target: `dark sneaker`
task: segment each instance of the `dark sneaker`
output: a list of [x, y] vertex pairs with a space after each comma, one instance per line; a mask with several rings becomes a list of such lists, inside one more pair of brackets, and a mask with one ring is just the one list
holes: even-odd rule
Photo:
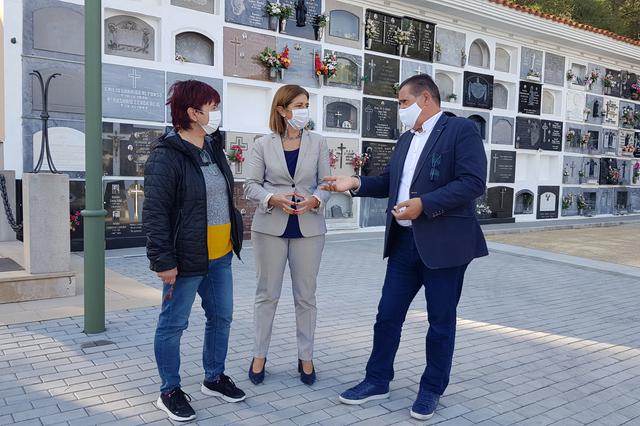
[[206, 395], [218, 397], [227, 402], [238, 402], [242, 401], [246, 398], [246, 394], [235, 385], [235, 384], [228, 376], [221, 374], [215, 381], [204, 381], [201, 387], [201, 392]]
[[190, 405], [191, 397], [179, 388], [169, 393], [161, 393], [160, 397], [157, 399], [156, 404], [158, 408], [166, 412], [169, 418], [175, 421], [184, 422], [192, 420], [196, 418], [196, 413]]
[[430, 419], [433, 415], [439, 403], [440, 395], [430, 391], [425, 390], [421, 390], [418, 394], [417, 398], [415, 402], [412, 407], [410, 414], [413, 418], [420, 420], [426, 420]]
[[342, 393], [339, 397], [339, 399], [343, 404], [356, 405], [363, 404], [369, 401], [389, 398], [390, 393], [388, 384], [385, 386], [373, 384], [365, 379], [364, 381]]

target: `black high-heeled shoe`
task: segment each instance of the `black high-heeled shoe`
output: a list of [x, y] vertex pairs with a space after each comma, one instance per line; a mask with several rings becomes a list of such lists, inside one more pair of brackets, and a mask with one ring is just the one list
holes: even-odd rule
[[300, 378], [301, 382], [309, 386], [313, 385], [315, 382], [317, 377], [316, 376], [315, 366], [313, 366], [313, 368], [312, 372], [308, 374], [304, 372], [301, 359], [300, 361], [299, 359], [298, 367], [298, 371], [300, 374]]
[[255, 359], [256, 358], [253, 358], [249, 369], [248, 376], [251, 382], [255, 385], [257, 385], [263, 382], [265, 377], [266, 363], [266, 358], [261, 372], [257, 373], [256, 374], [253, 370], [253, 366]]

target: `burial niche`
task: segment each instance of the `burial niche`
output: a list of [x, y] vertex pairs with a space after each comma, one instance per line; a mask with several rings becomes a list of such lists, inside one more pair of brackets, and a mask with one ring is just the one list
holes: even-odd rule
[[532, 191], [524, 189], [518, 192], [516, 195], [515, 199], [514, 214], [533, 214], [533, 209], [534, 195]]
[[155, 60], [155, 31], [153, 27], [142, 20], [133, 16], [117, 15], [106, 19], [104, 39], [105, 47], [105, 54], [114, 55], [142, 59]]
[[356, 107], [346, 102], [338, 101], [327, 104], [326, 110], [325, 123], [325, 128], [351, 130], [358, 130], [357, 121], [358, 115], [358, 111]]
[[494, 144], [513, 145], [513, 123], [512, 119], [501, 117], [494, 117], [492, 133], [492, 143]]
[[441, 100], [443, 101], [447, 101], [450, 95], [455, 94], [454, 87], [454, 82], [452, 78], [448, 75], [443, 73], [436, 73], [436, 85], [438, 86]]
[[508, 89], [503, 85], [499, 83], [494, 83], [494, 108], [508, 109]]
[[487, 139], [486, 138], [486, 121], [483, 117], [474, 114], [468, 117], [471, 121], [473, 121], [477, 128], [483, 140]]
[[53, 52], [57, 52], [78, 55], [84, 55], [84, 16], [79, 12], [68, 7], [47, 7], [38, 9], [33, 12], [33, 48]]
[[490, 58], [490, 53], [487, 43], [480, 39], [476, 39], [471, 45], [469, 51], [469, 57], [468, 61], [469, 65], [477, 67], [485, 68], [489, 68]]
[[202, 34], [195, 32], [183, 32], [176, 35], [175, 40], [175, 56], [177, 61], [194, 63], [212, 66], [214, 65], [214, 42], [210, 39]]
[[506, 49], [498, 47], [496, 48], [495, 61], [495, 70], [509, 73], [510, 71], [511, 59], [511, 55]]
[[329, 25], [329, 35], [350, 40], [357, 41], [359, 40], [360, 18], [349, 11], [341, 10], [333, 10], [330, 12]]
[[348, 58], [338, 56], [336, 57], [337, 63], [337, 72], [335, 76], [330, 80], [332, 84], [341, 84], [353, 86], [357, 86], [358, 82], [360, 78], [359, 67], [357, 63]]
[[542, 103], [542, 113], [545, 114], [554, 114], [555, 108], [555, 97], [553, 93], [547, 90], [543, 90]]

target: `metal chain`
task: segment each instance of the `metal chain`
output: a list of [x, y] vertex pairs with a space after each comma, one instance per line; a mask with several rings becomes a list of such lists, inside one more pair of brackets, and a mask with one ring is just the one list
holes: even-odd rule
[[20, 232], [23, 228], [23, 224], [17, 224], [14, 217], [13, 212], [10, 205], [6, 185], [6, 180], [5, 176], [0, 174], [0, 191], [8, 223], [16, 233]]

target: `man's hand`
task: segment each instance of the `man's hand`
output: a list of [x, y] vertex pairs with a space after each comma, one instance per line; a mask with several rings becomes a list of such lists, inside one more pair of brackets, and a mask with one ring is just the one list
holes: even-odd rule
[[292, 198], [296, 193], [287, 193], [285, 194], [275, 194], [269, 199], [268, 203], [269, 207], [272, 207], [281, 209], [287, 214], [295, 214], [295, 210], [292, 207], [293, 203]]
[[343, 192], [354, 189], [358, 188], [360, 184], [359, 179], [354, 177], [340, 176], [329, 176], [322, 179], [326, 183], [319, 188], [322, 190], [333, 192]]
[[178, 272], [177, 268], [173, 268], [173, 269], [165, 271], [159, 272], [158, 271], [157, 276], [161, 279], [164, 284], [173, 285], [175, 284]]
[[395, 206], [391, 212], [396, 219], [397, 220], [414, 220], [418, 218], [423, 212], [423, 207], [421, 199], [418, 197], [416, 197], [400, 203]]
[[295, 215], [302, 215], [312, 209], [318, 208], [320, 205], [320, 200], [313, 196], [306, 196], [302, 194], [296, 192], [294, 197], [298, 200], [295, 204], [296, 206]]

